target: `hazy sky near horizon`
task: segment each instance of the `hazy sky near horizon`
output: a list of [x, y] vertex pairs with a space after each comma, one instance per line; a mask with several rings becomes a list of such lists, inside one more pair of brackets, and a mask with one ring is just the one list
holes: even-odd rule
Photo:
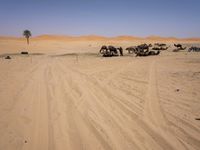
[[143, 37], [151, 35], [185, 37], [200, 37], [200, 0], [0, 0], [0, 35], [15, 36], [21, 36], [24, 29], [28, 29], [32, 31], [33, 36], [44, 34], [80, 35], [91, 35], [91, 34], [107, 36], [130, 35]]

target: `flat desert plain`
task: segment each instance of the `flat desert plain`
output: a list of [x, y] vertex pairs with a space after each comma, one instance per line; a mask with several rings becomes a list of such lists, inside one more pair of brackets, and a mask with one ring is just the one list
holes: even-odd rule
[[[87, 37], [77, 40], [71, 39], [54, 38], [43, 37], [30, 39], [30, 45], [27, 47], [25, 39], [6, 38], [0, 38], [0, 150], [200, 150], [200, 53], [183, 51], [177, 52], [172, 52], [174, 43], [180, 42], [189, 47], [193, 45], [200, 46], [197, 41], [175, 41], [169, 39], [160, 42], [168, 43], [171, 47], [157, 56], [137, 57], [124, 51], [124, 57], [102, 57], [97, 53], [102, 45], [108, 45], [121, 46], [124, 48], [142, 43], [154, 43], [159, 41], [154, 39], [136, 40], [128, 41], [122, 37], [110, 40], [106, 40], [96, 37], [93, 39]], [[21, 55], [20, 52], [29, 50], [30, 55]], [[5, 55], [10, 55], [12, 59], [4, 59]]]

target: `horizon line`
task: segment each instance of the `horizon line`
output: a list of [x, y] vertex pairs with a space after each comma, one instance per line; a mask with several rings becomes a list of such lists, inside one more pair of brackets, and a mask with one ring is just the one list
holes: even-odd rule
[[[94, 34], [90, 34], [76, 35], [60, 34], [39, 34], [41, 35], [31, 36], [31, 38], [36, 38], [44, 36], [49, 36], [53, 37], [53, 36], [57, 37], [55, 36], [60, 37], [70, 37], [74, 38], [85, 37], [94, 37], [109, 38], [117, 38], [122, 37], [137, 38], [143, 39], [150, 38], [166, 38], [164, 39], [168, 38], [183, 39], [200, 39], [200, 35], [199, 37], [184, 37], [168, 36], [163, 36], [155, 35], [143, 36], [127, 35], [123, 35], [109, 36]], [[0, 35], [0, 37], [11, 38], [25, 38], [22, 36], [6, 35]]]

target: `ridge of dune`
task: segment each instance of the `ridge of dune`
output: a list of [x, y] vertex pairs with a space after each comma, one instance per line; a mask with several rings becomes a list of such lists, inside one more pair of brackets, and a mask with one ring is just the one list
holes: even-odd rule
[[[79, 36], [61, 35], [57, 35], [43, 34], [45, 35], [34, 36], [36, 37], [31, 37], [32, 40], [47, 40], [64, 41], [102, 41], [106, 40], [123, 41], [131, 41], [142, 40], [159, 41], [200, 41], [200, 38], [196, 37], [185, 38], [167, 37], [156, 36], [140, 37], [124, 35], [120, 36], [110, 37], [95, 35], [85, 35]], [[20, 37], [4, 36], [0, 36], [0, 40], [23, 40], [24, 38], [25, 37]]]
[[105, 40], [106, 38], [106, 37], [94, 35], [77, 36], [72, 36], [62, 35], [40, 35], [42, 36], [38, 36], [33, 39], [40, 40]]
[[19, 37], [7, 36], [0, 36], [0, 40], [20, 40], [24, 38]]
[[40, 36], [33, 37], [33, 39], [38, 40], [67, 40], [75, 38], [71, 36], [56, 35], [51, 35], [45, 34], [44, 35], [40, 35]]
[[85, 35], [87, 36], [82, 36], [76, 37], [83, 40], [104, 40], [109, 39], [107, 37], [95, 35]]
[[184, 39], [187, 41], [200, 41], [200, 38], [188, 38]]
[[122, 35], [122, 36], [113, 37], [112, 39], [119, 40], [142, 40], [142, 38], [141, 37], [137, 37], [133, 36]]
[[200, 41], [200, 38], [197, 37], [185, 38], [169, 37], [165, 37], [157, 36], [152, 35], [154, 36], [149, 36], [144, 39], [155, 41], [155, 40], [162, 41]]
[[173, 41], [184, 40], [181, 38], [172, 37], [168, 37], [154, 36], [149, 36], [147, 37], [146, 38], [146, 39], [151, 40], [164, 40]]

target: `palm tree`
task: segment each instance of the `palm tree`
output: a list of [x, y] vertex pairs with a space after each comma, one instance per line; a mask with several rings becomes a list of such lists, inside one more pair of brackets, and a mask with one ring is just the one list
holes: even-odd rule
[[24, 30], [23, 35], [27, 40], [27, 44], [29, 45], [29, 39], [31, 35], [31, 31], [27, 30]]

